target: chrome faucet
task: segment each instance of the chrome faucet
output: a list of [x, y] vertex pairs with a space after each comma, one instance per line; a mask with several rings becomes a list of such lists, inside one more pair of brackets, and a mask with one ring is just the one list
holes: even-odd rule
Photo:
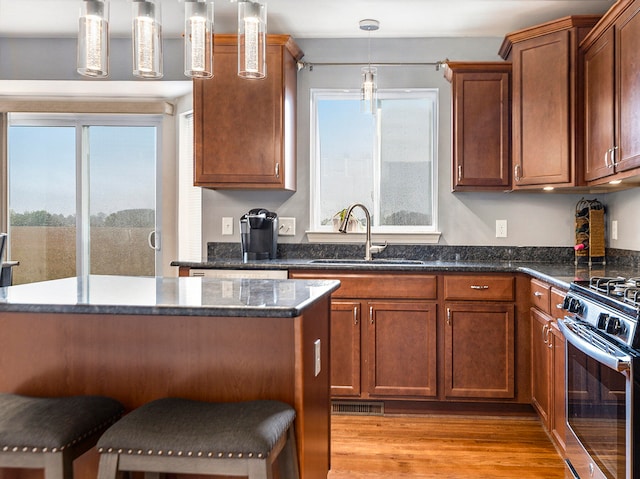
[[386, 241], [384, 245], [372, 245], [371, 240], [371, 219], [369, 211], [363, 204], [356, 203], [349, 206], [346, 211], [339, 229], [340, 233], [347, 233], [347, 227], [349, 219], [353, 209], [356, 207], [360, 207], [364, 211], [366, 219], [366, 230], [365, 253], [365, 260], [369, 261], [373, 259], [371, 254], [380, 253], [387, 247]]

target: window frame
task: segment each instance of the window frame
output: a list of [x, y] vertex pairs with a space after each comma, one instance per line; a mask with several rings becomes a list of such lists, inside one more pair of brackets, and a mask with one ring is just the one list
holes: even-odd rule
[[[415, 98], [427, 95], [433, 100], [433, 136], [431, 156], [432, 182], [431, 194], [432, 210], [432, 226], [404, 226], [376, 225], [372, 226], [372, 232], [378, 240], [385, 240], [396, 243], [423, 243], [434, 244], [438, 242], [441, 234], [438, 230], [438, 162], [439, 108], [439, 88], [391, 88], [378, 90], [378, 98], [390, 99], [397, 98], [407, 98], [408, 93]], [[321, 226], [320, 203], [319, 196], [321, 176], [319, 172], [320, 166], [320, 157], [317, 125], [318, 105], [318, 100], [360, 99], [360, 89], [316, 88], [310, 88], [310, 198], [309, 202], [310, 220], [310, 228], [307, 234], [308, 242], [350, 242], [354, 239], [346, 235], [333, 231], [332, 226]], [[378, 141], [376, 147], [376, 156], [374, 168], [375, 189], [380, 190], [380, 146]], [[373, 209], [372, 214], [376, 214], [380, 206], [378, 202]]]

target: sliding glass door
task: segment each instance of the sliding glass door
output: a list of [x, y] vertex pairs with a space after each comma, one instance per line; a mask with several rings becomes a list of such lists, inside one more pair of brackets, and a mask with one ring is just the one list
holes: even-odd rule
[[158, 194], [156, 173], [160, 140], [160, 119], [156, 117], [100, 117], [70, 118], [63, 116], [11, 115], [8, 135], [9, 208], [9, 230], [11, 258], [20, 262], [14, 273], [14, 284], [88, 274], [133, 275], [154, 276], [160, 245], [160, 236], [156, 227], [159, 222], [159, 213], [156, 208]]

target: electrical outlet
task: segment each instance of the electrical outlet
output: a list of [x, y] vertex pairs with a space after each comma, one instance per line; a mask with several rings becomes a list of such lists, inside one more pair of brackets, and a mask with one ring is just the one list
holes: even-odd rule
[[296, 225], [296, 221], [295, 217], [280, 217], [279, 220], [279, 229], [278, 234], [281, 236], [295, 236]]
[[506, 238], [507, 236], [507, 220], [496, 220], [496, 237], [499, 238]]
[[314, 353], [315, 359], [314, 364], [315, 376], [319, 375], [321, 371], [321, 340], [317, 338], [314, 342]]
[[233, 217], [223, 217], [222, 220], [222, 235], [232, 235], [233, 233]]
[[617, 240], [618, 238], [618, 221], [616, 220], [612, 220], [611, 225], [611, 239], [613, 240]]

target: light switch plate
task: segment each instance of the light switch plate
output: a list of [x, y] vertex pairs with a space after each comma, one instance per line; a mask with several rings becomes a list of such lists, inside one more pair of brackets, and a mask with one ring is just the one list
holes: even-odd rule
[[222, 235], [232, 235], [233, 233], [233, 217], [223, 217], [222, 220]]

